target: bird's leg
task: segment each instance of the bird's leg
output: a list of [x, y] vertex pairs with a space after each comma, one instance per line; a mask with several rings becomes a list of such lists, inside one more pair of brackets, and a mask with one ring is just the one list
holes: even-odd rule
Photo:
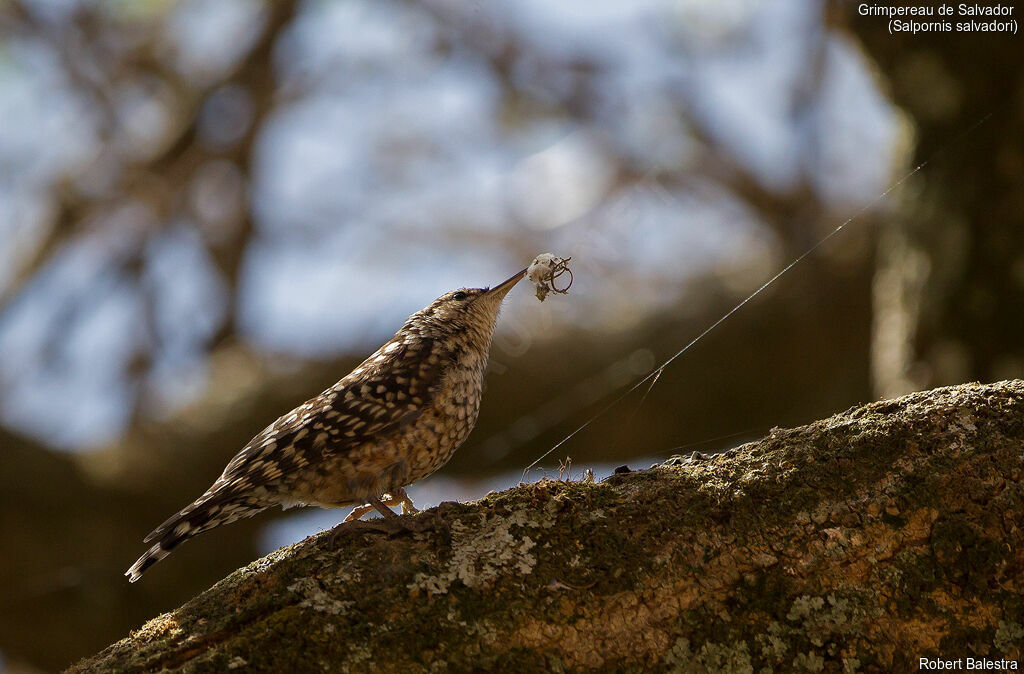
[[[396, 534], [412, 528], [389, 507], [401, 506], [403, 515], [418, 512], [413, 505], [411, 500], [402, 488], [398, 488], [384, 495], [384, 499], [373, 497], [369, 498], [369, 503], [356, 507], [346, 518], [343, 523], [336, 526], [331, 535], [332, 544], [336, 542], [338, 537], [347, 532], [351, 532], [371, 530], [389, 534]], [[361, 520], [359, 518], [375, 509], [383, 516], [379, 519]]]
[[412, 501], [403, 488], [400, 487], [393, 490], [388, 494], [389, 498], [382, 502], [389, 507], [401, 506], [402, 515], [409, 514], [414, 514], [420, 511], [415, 507]]
[[401, 506], [402, 515], [420, 512], [415, 507], [412, 501], [403, 488], [399, 487], [383, 495], [382, 499], [353, 508], [352, 512], [345, 518], [345, 522], [359, 519], [364, 515], [372, 511], [376, 510], [386, 517], [395, 516], [390, 508]]
[[[389, 508], [378, 498], [371, 497], [369, 503], [356, 507], [346, 518], [343, 522], [335, 527], [332, 537], [334, 539], [347, 531], [372, 530], [393, 533], [403, 528], [396, 513]], [[379, 519], [361, 520], [362, 516], [375, 510], [383, 516]]]
[[398, 515], [381, 501], [378, 497], [369, 497], [370, 504], [375, 509], [386, 519], [397, 519]]
[[360, 518], [364, 515], [374, 510], [373, 504], [368, 503], [363, 505], [355, 507], [345, 519], [344, 522], [348, 522], [361, 519]]

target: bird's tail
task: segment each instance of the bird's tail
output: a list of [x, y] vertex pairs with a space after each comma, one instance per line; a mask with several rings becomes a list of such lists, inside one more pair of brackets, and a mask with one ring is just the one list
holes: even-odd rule
[[233, 495], [214, 492], [208, 492], [199, 499], [167, 520], [145, 538], [143, 542], [158, 541], [125, 572], [130, 582], [136, 582], [147, 569], [169, 555], [178, 545], [192, 537], [209, 530], [245, 517], [250, 517], [270, 506], [267, 501], [255, 499], [252, 494], [240, 495]]

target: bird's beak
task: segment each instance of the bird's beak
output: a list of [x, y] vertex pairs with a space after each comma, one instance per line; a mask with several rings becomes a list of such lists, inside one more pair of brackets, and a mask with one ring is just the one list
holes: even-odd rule
[[488, 295], [495, 295], [503, 298], [515, 284], [523, 278], [527, 274], [527, 269], [523, 269], [505, 281], [494, 287], [488, 291]]

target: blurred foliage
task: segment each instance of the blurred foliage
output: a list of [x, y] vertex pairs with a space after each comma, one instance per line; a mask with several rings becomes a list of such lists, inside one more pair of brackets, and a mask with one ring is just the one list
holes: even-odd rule
[[[0, 564], [0, 652], [11, 662], [52, 669], [96, 649], [159, 610], [171, 608], [256, 554], [259, 522], [243, 522], [184, 547], [166, 567], [130, 588], [121, 577], [147, 531], [206, 487], [230, 456], [265, 424], [342, 376], [411, 312], [453, 285], [495, 282], [543, 250], [575, 256], [574, 293], [539, 305], [525, 292], [511, 300], [496, 340], [481, 422], [444, 474], [474, 480], [520, 469], [600, 410], [612, 395], [673, 353], [851, 214], [859, 219], [667, 369], [643, 401], [639, 390], [550, 457], [549, 466], [570, 454], [576, 465], [721, 449], [777, 425], [798, 424], [872, 397], [926, 385], [1021, 374], [1021, 268], [1022, 78], [1011, 40], [945, 35], [892, 39], [879, 21], [851, 21], [848, 4], [740, 3], [720, 9], [652, 0], [634, 9], [591, 9], [587, 3], [313, 2], [22, 2], [0, 4], [0, 194], [0, 410], [4, 422], [0, 501]], [[893, 209], [872, 202], [911, 162], [934, 158]], [[989, 111], [993, 117], [940, 158], [950, 141]]]

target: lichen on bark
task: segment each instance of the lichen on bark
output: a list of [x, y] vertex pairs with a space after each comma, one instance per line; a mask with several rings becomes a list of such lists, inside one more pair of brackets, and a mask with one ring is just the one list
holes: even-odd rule
[[410, 517], [411, 531], [393, 536], [361, 531], [331, 539], [324, 533], [284, 548], [239, 570], [174, 612], [157, 617], [132, 635], [73, 667], [72, 671], [224, 670], [255, 671], [439, 671], [447, 669], [766, 672], [811, 671], [916, 671], [919, 657], [1021, 658], [1024, 575], [1024, 381], [951, 387], [865, 405], [798, 429], [775, 429], [765, 438], [706, 460], [675, 459], [653, 469], [615, 475], [599, 483], [541, 480], [467, 504], [447, 504]]

